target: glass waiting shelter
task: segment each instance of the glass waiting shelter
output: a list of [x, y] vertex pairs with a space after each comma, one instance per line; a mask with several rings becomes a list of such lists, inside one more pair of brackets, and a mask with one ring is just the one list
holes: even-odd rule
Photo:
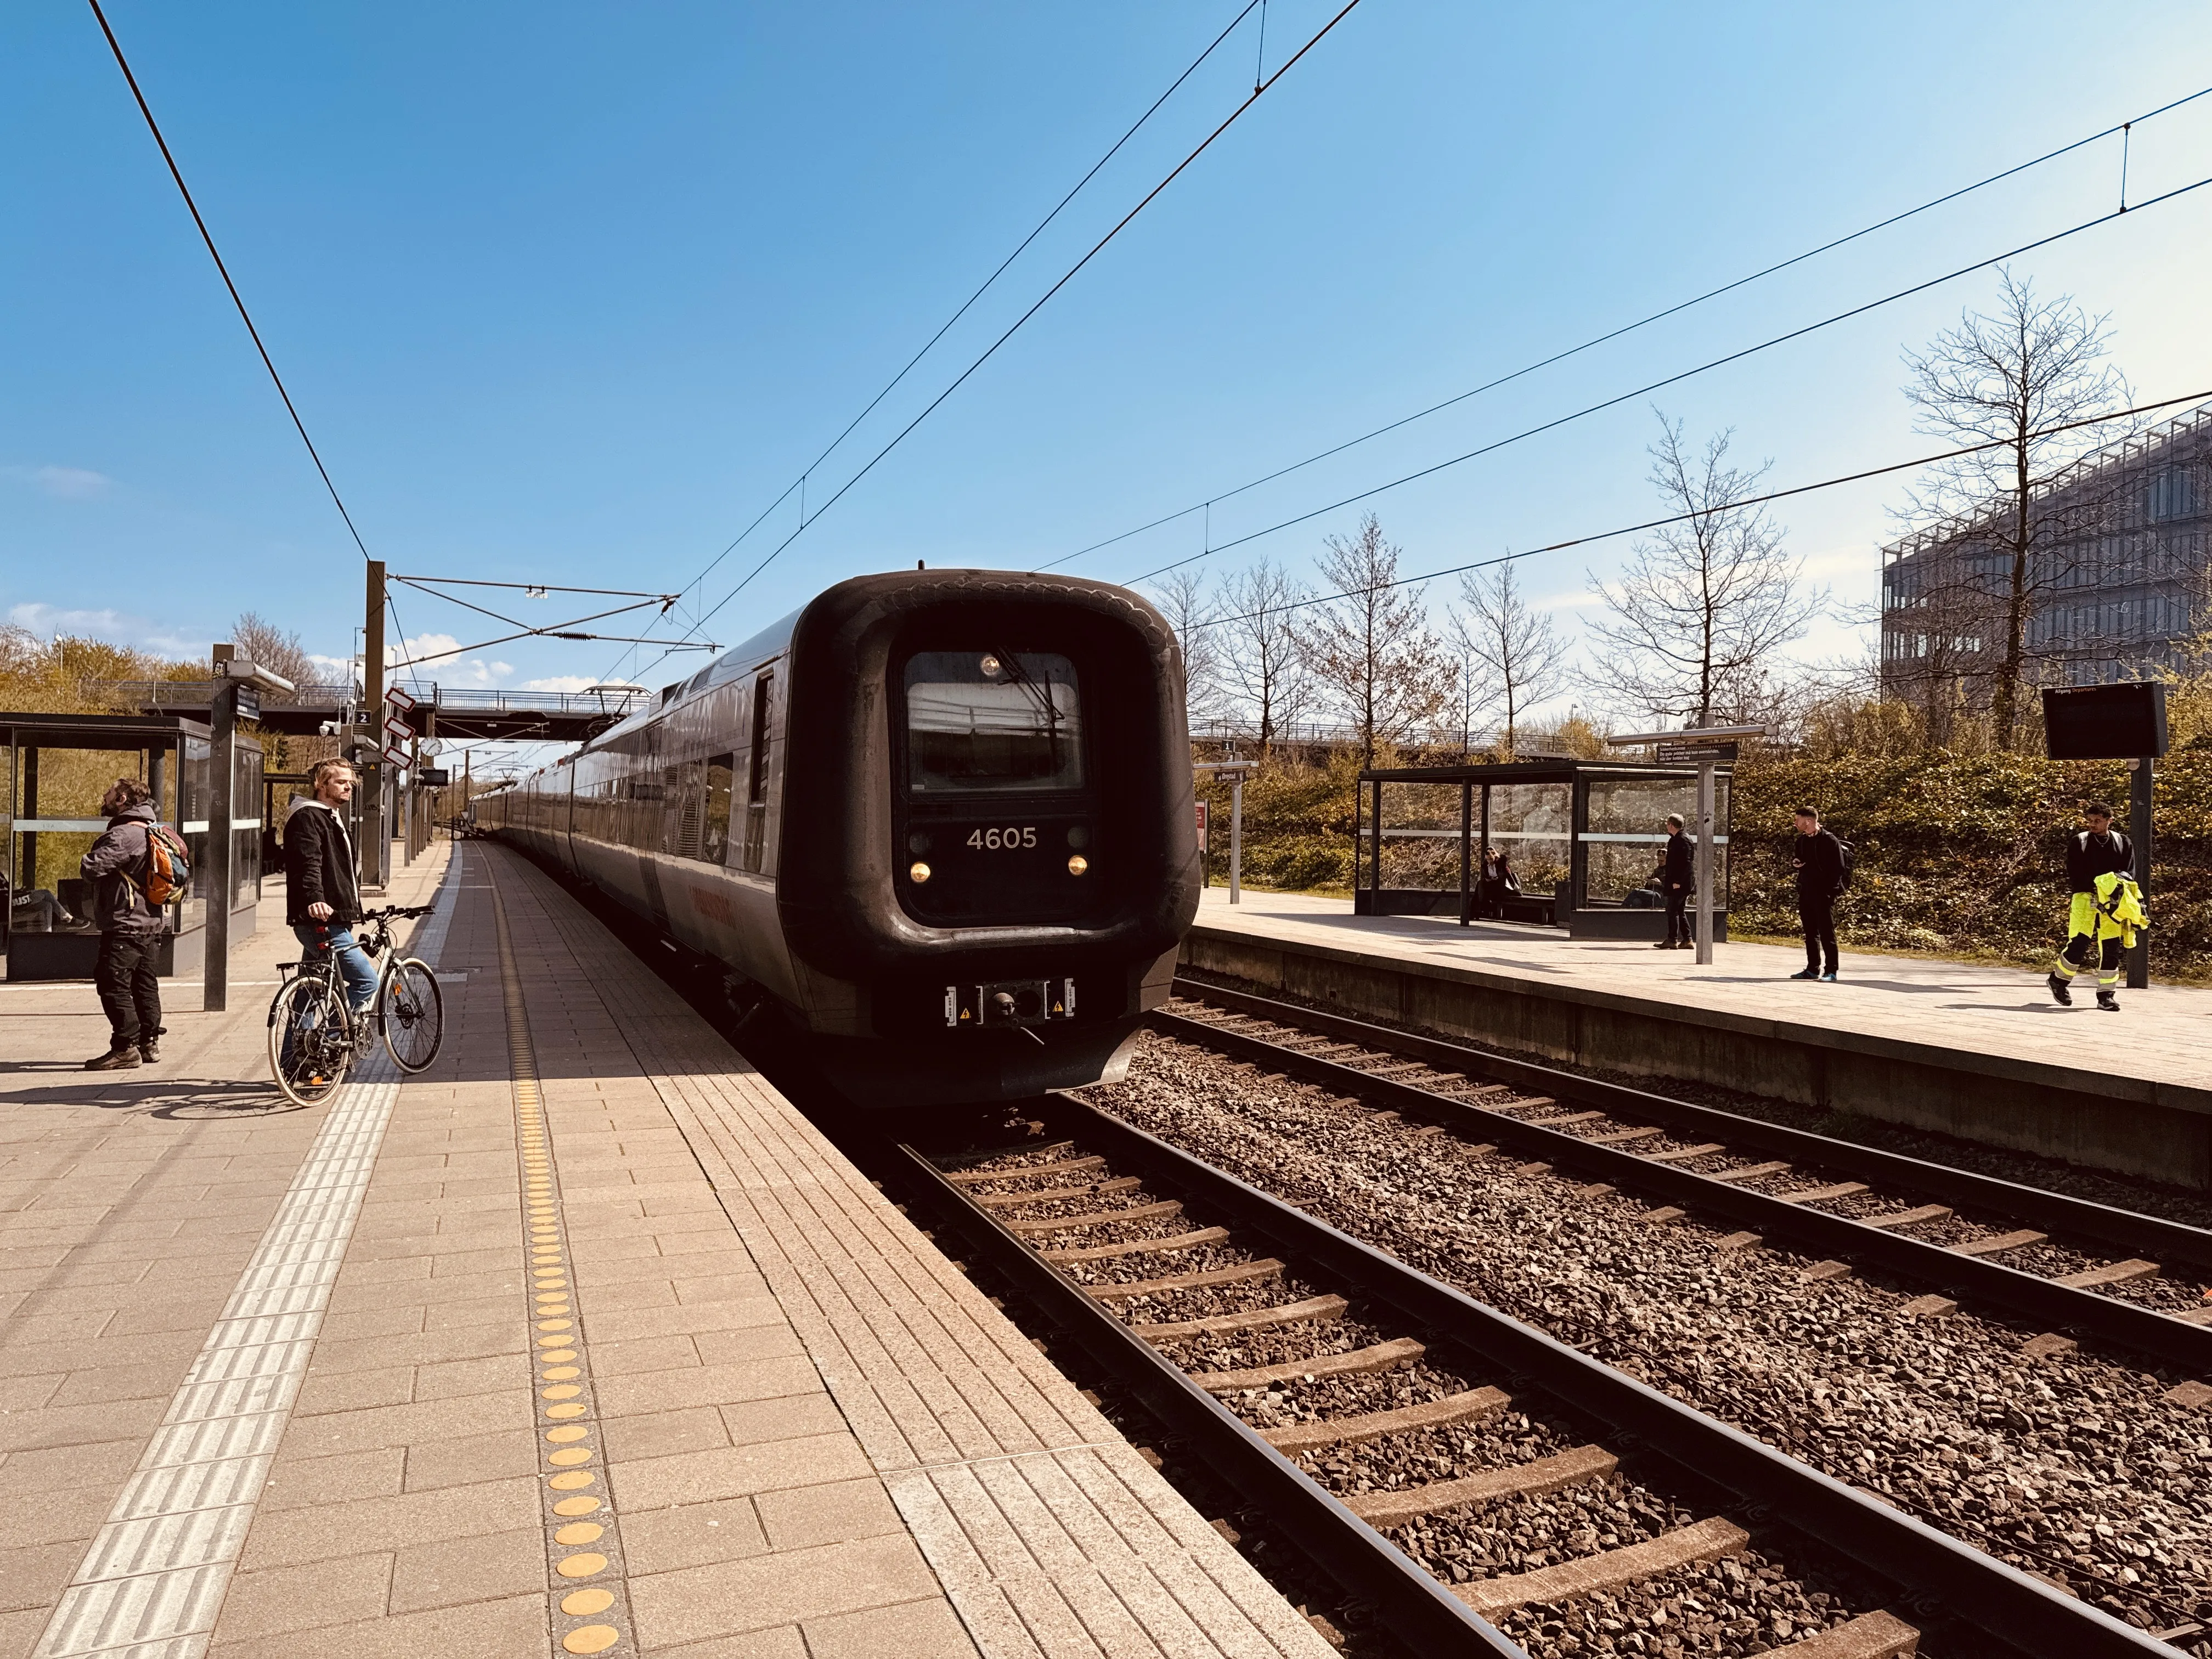
[[[1577, 937], [1658, 940], [1664, 936], [1664, 902], [1655, 873], [1662, 861], [1668, 814], [1679, 814], [1695, 836], [1698, 769], [1624, 762], [1547, 758], [1500, 764], [1362, 771], [1357, 840], [1355, 913], [1375, 915], [1407, 915], [1555, 926]], [[1724, 939], [1729, 883], [1729, 771], [1717, 770], [1715, 810], [1715, 937]]]
[[[78, 874], [80, 861], [106, 823], [98, 803], [118, 776], [130, 776], [149, 784], [162, 821], [182, 830], [195, 872], [186, 898], [169, 908], [169, 934], [155, 965], [160, 975], [195, 975], [203, 965], [205, 940], [211, 740], [207, 724], [182, 717], [0, 712], [0, 942], [9, 981], [90, 978], [98, 947], [98, 931], [88, 923], [89, 885]], [[254, 805], [262, 799], [263, 754], [258, 744], [242, 734], [237, 739], [234, 799], [240, 812], [233, 828], [230, 939], [234, 944], [253, 931], [261, 885], [262, 841]]]

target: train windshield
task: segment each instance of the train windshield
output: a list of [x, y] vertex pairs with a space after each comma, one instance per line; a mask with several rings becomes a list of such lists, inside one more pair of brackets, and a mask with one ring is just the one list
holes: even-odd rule
[[1077, 676], [1072, 661], [1056, 653], [982, 651], [917, 653], [905, 666], [909, 789], [917, 793], [945, 794], [992, 791], [1062, 790], [1084, 784]]

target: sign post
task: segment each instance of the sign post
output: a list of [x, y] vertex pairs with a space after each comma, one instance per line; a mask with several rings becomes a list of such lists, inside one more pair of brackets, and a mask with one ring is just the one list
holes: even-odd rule
[[1697, 830], [1695, 870], [1695, 963], [1709, 966], [1713, 961], [1713, 896], [1717, 868], [1714, 822], [1717, 808], [1717, 765], [1722, 762], [1734, 763], [1739, 757], [1738, 738], [1770, 735], [1771, 727], [1759, 724], [1685, 729], [1678, 732], [1609, 737], [1606, 743], [1613, 747], [1654, 745], [1656, 763], [1664, 765], [1695, 764], [1698, 769]]
[[[1217, 762], [1194, 763], [1194, 771], [1227, 774], [1231, 789], [1231, 812], [1229, 881], [1231, 905], [1241, 904], [1242, 795], [1245, 775], [1257, 769], [1258, 762], [1248, 759], [1231, 759]], [[1202, 803], [1200, 809], [1202, 816], [1204, 809]]]
[[[216, 678], [210, 707], [210, 800], [203, 897], [205, 911], [203, 978], [204, 1012], [227, 1010], [228, 972], [236, 820], [236, 728], [238, 720], [259, 716], [259, 691], [290, 692], [293, 683], [255, 665], [234, 659], [228, 645], [216, 647]], [[194, 872], [194, 882], [203, 882], [202, 872]]]
[[[2130, 836], [2132, 845], [2134, 880], [2148, 897], [2152, 860], [2154, 761], [2167, 750], [2168, 732], [2164, 684], [2154, 680], [2104, 685], [2044, 689], [2041, 694], [2047, 750], [2052, 759], [2125, 759], [2130, 773]], [[2148, 939], [2139, 933], [2136, 945], [2126, 954], [2126, 983], [2131, 990], [2148, 988]]]

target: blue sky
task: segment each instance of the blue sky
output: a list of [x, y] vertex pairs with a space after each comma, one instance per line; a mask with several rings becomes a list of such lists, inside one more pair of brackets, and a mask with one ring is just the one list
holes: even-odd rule
[[[886, 7], [155, 4], [115, 0], [109, 15], [366, 541], [397, 572], [655, 589], [684, 587], [807, 463], [1242, 3]], [[2212, 10], [2179, 3], [2106, 9], [1929, 5], [1515, 8], [1367, 0], [920, 429], [712, 622], [729, 644], [844, 574], [928, 562], [1032, 568], [1779, 258], [2212, 83]], [[52, 0], [0, 16], [0, 616], [196, 654], [250, 607], [343, 657], [361, 611], [361, 564], [223, 295], [87, 9]], [[1217, 542], [2105, 211], [2118, 199], [2119, 151], [2112, 140], [1214, 508]], [[1917, 453], [1897, 358], [1993, 289], [1983, 275], [1669, 389], [1662, 405], [1795, 483]], [[1417, 571], [1648, 516], [1651, 410], [1640, 400], [1370, 502]], [[1256, 13], [807, 486], [818, 502], [1036, 298], [1250, 88]], [[2203, 274], [2210, 189], [2021, 259], [2020, 270], [2114, 317], [2119, 362], [2147, 398], [2212, 386]], [[1790, 503], [1790, 546], [1844, 599], [1870, 599], [1895, 483]], [[521, 641], [440, 671], [461, 684], [675, 678], [685, 659], [619, 661], [617, 647]], [[2139, 128], [2130, 160], [2133, 198], [2212, 174], [2212, 98]], [[1201, 548], [1200, 514], [1066, 567], [1124, 580]], [[1620, 544], [1525, 572], [1571, 629]], [[1220, 556], [1309, 565], [1322, 535], [1354, 527], [1351, 507]], [[1337, 9], [1312, 0], [1268, 0], [1269, 68]], [[697, 592], [710, 605], [794, 523], [788, 502]], [[409, 631], [478, 639], [468, 614], [401, 590]], [[1850, 649], [1850, 630], [1827, 623], [1801, 648], [1816, 657]]]

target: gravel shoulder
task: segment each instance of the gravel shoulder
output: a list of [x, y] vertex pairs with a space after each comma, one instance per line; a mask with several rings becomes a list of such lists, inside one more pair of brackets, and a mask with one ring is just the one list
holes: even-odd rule
[[[1916, 1291], [1846, 1277], [1801, 1283], [1808, 1261], [1782, 1249], [1715, 1249], [1719, 1232], [1689, 1219], [1654, 1226], [1638, 1201], [1477, 1153], [1450, 1136], [1412, 1136], [1402, 1123], [1326, 1091], [1148, 1032], [1126, 1081], [1087, 1091], [1104, 1108], [1687, 1402], [2151, 1630], [2212, 1620], [2212, 1417], [2163, 1401], [2166, 1381], [2081, 1352], [2037, 1359], [2020, 1352], [2030, 1333], [1963, 1313], [1920, 1319], [1901, 1312]], [[1738, 1632], [1719, 1617], [1686, 1651], [1755, 1651], [1778, 1631]], [[1291, 1285], [1240, 1287], [1231, 1306], [1293, 1299]], [[1137, 1317], [1174, 1318], [1218, 1310], [1187, 1297]], [[1773, 1617], [1793, 1627], [1809, 1613], [1795, 1592]], [[2212, 1638], [2190, 1636], [2176, 1645], [2212, 1659]], [[1695, 1585], [1671, 1592], [1680, 1614], [1700, 1601]], [[1303, 1402], [1286, 1394], [1279, 1407], [1295, 1419]], [[1580, 1634], [1561, 1623], [1543, 1645]], [[1455, 1525], [1454, 1550], [1478, 1549]]]

